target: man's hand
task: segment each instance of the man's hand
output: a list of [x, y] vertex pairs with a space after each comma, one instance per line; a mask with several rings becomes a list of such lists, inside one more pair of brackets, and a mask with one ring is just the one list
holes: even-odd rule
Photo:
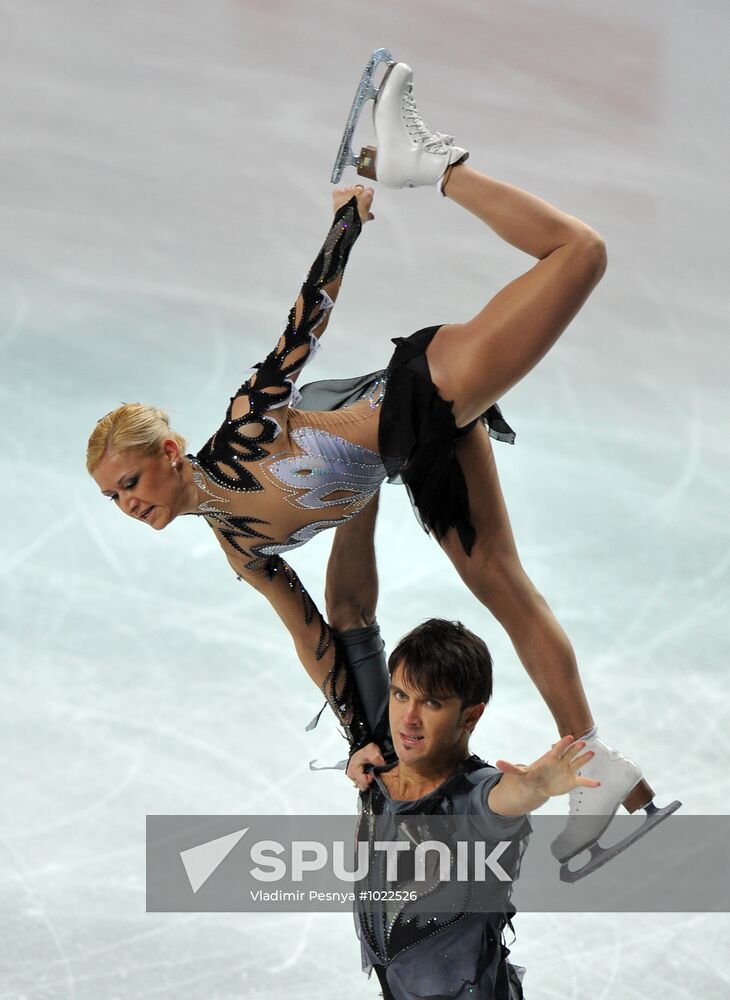
[[333, 193], [333, 211], [335, 213], [353, 197], [356, 197], [358, 210], [361, 221], [364, 223], [375, 218], [370, 210], [374, 196], [374, 192], [373, 188], [365, 188], [363, 185], [359, 184], [351, 187], [336, 189]]
[[520, 815], [536, 808], [548, 798], [566, 793], [577, 787], [595, 788], [600, 786], [600, 782], [575, 773], [594, 756], [593, 751], [579, 753], [586, 745], [585, 741], [576, 741], [569, 735], [556, 742], [548, 752], [530, 765], [515, 764], [502, 760], [496, 760], [496, 766], [506, 775], [489, 793], [489, 805], [494, 811], [503, 815]]
[[377, 744], [372, 742], [353, 754], [349, 762], [346, 772], [347, 776], [360, 791], [366, 791], [374, 779], [372, 772], [365, 772], [365, 764], [371, 764], [378, 767], [386, 764]]

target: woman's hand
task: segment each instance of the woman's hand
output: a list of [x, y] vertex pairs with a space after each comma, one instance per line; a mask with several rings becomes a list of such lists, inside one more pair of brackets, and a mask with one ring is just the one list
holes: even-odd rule
[[372, 771], [365, 771], [365, 765], [384, 766], [385, 762], [377, 743], [371, 742], [351, 756], [346, 772], [347, 776], [360, 791], [366, 791], [373, 779]]
[[363, 185], [359, 184], [352, 187], [342, 188], [336, 189], [333, 193], [333, 210], [335, 213], [354, 196], [357, 200], [357, 205], [360, 218], [363, 223], [374, 219], [374, 216], [370, 210], [374, 196], [374, 192], [373, 188], [365, 188]]

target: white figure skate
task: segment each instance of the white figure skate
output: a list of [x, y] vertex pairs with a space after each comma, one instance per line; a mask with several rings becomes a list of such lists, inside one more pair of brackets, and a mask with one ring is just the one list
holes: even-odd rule
[[[637, 765], [597, 738], [588, 738], [582, 753], [592, 749], [594, 757], [579, 769], [578, 774], [601, 781], [601, 786], [597, 788], [578, 787], [571, 792], [569, 817], [565, 828], [551, 845], [552, 854], [561, 864], [560, 877], [563, 882], [574, 882], [589, 874], [609, 861], [649, 832], [659, 823], [682, 806], [676, 800], [666, 807], [658, 808], [653, 803], [654, 794]], [[598, 843], [621, 803], [630, 814], [644, 808], [648, 817], [640, 827], [623, 840], [607, 848], [601, 847]], [[586, 849], [590, 851], [590, 859], [575, 871], [568, 867], [569, 860]]]
[[[349, 115], [331, 177], [332, 183], [338, 183], [346, 166], [355, 165], [359, 175], [381, 182], [384, 186], [395, 188], [435, 185], [444, 175], [448, 167], [467, 160], [468, 151], [454, 145], [453, 137], [431, 130], [423, 121], [415, 104], [412, 87], [413, 71], [405, 63], [395, 63], [389, 50], [382, 48], [374, 52], [360, 81]], [[357, 157], [352, 150], [352, 137], [364, 104], [369, 99], [374, 100], [373, 117], [377, 146], [364, 146]], [[379, 87], [375, 87], [373, 81], [375, 69], [382, 62], [388, 62], [388, 69]]]

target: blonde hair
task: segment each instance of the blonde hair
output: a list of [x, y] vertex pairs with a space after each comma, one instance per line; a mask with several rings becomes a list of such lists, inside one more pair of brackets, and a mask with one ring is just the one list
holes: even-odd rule
[[174, 439], [183, 454], [186, 447], [185, 438], [170, 428], [168, 415], [160, 409], [140, 403], [128, 403], [120, 406], [100, 419], [89, 438], [86, 456], [86, 468], [91, 475], [107, 453], [133, 450], [148, 454], [158, 453], [166, 439]]

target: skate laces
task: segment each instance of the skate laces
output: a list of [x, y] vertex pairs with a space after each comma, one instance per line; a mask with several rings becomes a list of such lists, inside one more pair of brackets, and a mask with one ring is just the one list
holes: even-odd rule
[[578, 787], [571, 790], [569, 794], [569, 816], [575, 816], [581, 812], [581, 808], [584, 788]]
[[403, 92], [402, 99], [402, 110], [404, 122], [409, 135], [416, 141], [422, 144], [427, 152], [441, 153], [447, 152], [448, 148], [454, 143], [454, 137], [446, 134], [435, 132], [426, 125], [419, 113], [413, 97], [412, 84], [409, 83]]

